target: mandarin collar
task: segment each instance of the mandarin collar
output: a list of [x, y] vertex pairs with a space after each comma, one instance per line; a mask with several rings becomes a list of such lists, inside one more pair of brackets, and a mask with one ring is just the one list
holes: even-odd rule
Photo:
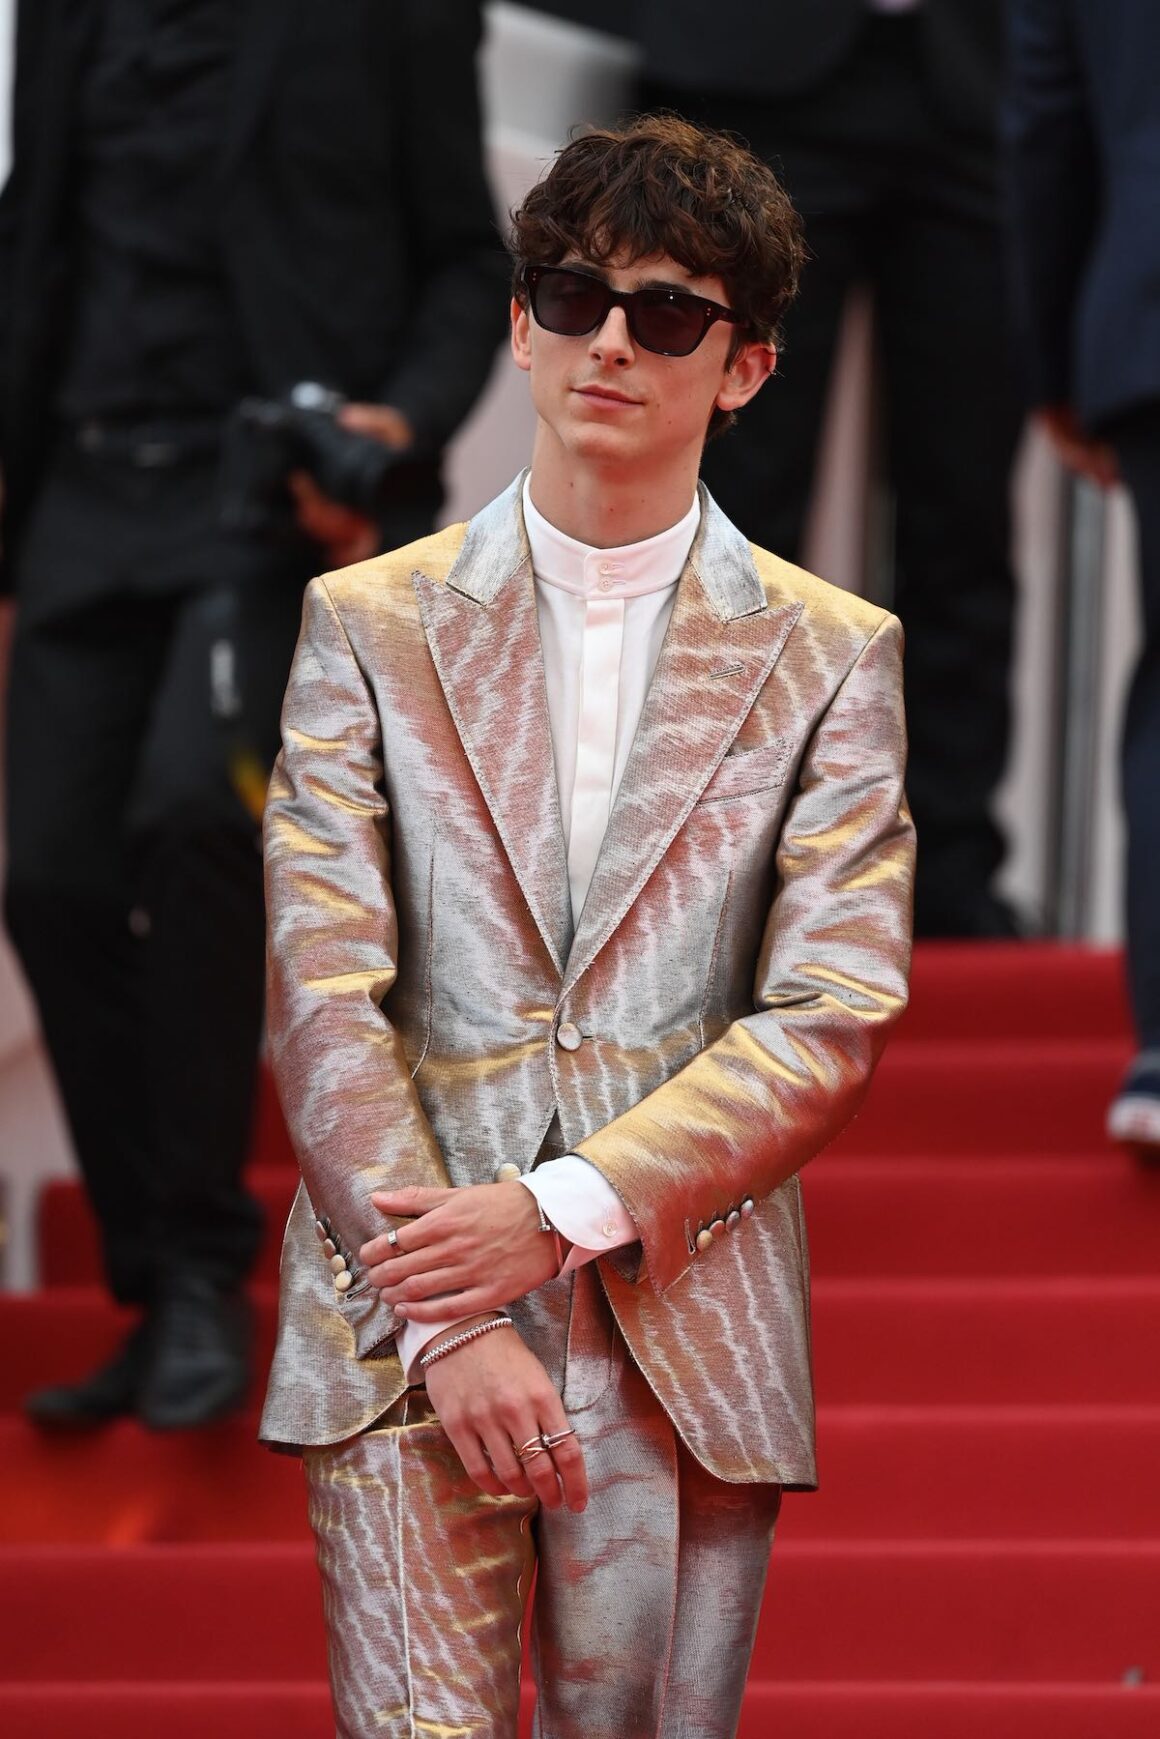
[[676, 524], [651, 537], [623, 546], [602, 549], [590, 547], [557, 529], [538, 510], [531, 498], [529, 477], [523, 485], [523, 512], [535, 579], [578, 597], [626, 599], [664, 590], [678, 583], [700, 523], [701, 505], [696, 494], [687, 513]]

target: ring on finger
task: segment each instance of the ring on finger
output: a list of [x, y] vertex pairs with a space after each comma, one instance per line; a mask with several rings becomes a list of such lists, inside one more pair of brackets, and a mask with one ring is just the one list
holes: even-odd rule
[[398, 1247], [398, 1233], [396, 1228], [391, 1227], [387, 1229], [386, 1238], [389, 1245], [393, 1251]]
[[520, 1462], [528, 1461], [545, 1452], [545, 1446], [542, 1435], [537, 1435], [515, 1450], [516, 1457]]

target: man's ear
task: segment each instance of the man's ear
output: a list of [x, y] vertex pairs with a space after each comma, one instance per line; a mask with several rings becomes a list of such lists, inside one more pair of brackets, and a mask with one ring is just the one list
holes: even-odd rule
[[754, 341], [743, 344], [727, 369], [715, 402], [718, 409], [727, 412], [737, 411], [752, 399], [776, 369], [777, 353], [774, 345]]
[[527, 373], [531, 367], [530, 317], [526, 307], [519, 299], [513, 297], [510, 306], [511, 330], [511, 352], [516, 365]]

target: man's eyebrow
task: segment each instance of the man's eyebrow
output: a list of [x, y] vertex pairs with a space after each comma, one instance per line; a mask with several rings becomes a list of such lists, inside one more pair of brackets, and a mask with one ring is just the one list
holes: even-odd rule
[[[633, 280], [632, 289], [658, 289], [668, 291], [675, 291], [696, 296], [701, 294], [687, 283], [656, 277], [641, 277]], [[587, 275], [597, 279], [607, 287], [613, 287], [609, 282], [606, 269], [582, 259], [566, 258], [560, 263], [564, 267], [577, 270]]]

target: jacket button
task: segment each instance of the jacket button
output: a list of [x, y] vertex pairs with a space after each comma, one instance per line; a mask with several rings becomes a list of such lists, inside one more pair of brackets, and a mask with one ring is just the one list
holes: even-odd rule
[[323, 1242], [322, 1247], [323, 1253], [328, 1259], [334, 1257], [337, 1252], [337, 1248], [333, 1241], [327, 1236]]
[[698, 1250], [703, 1252], [710, 1248], [714, 1240], [714, 1234], [711, 1228], [707, 1227], [703, 1227], [698, 1233], [696, 1237], [696, 1245]]
[[344, 1271], [335, 1275], [334, 1282], [335, 1289], [341, 1294], [346, 1292], [353, 1285], [353, 1278], [349, 1272], [344, 1270]]
[[514, 1162], [508, 1161], [497, 1166], [494, 1176], [496, 1182], [512, 1181], [518, 1179], [523, 1175], [520, 1166]]
[[558, 1045], [566, 1051], [573, 1052], [579, 1049], [583, 1041], [583, 1035], [578, 1027], [573, 1022], [562, 1022], [558, 1029], [556, 1037]]
[[346, 1270], [347, 1266], [345, 1259], [342, 1255], [336, 1254], [330, 1260], [330, 1266], [331, 1270], [336, 1276], [340, 1275]]

